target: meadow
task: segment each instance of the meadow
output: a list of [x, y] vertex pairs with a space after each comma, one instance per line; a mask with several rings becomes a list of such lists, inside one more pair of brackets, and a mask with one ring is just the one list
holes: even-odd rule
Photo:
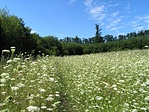
[[39, 57], [35, 60], [30, 57], [24, 59], [20, 57], [13, 58], [8, 60], [5, 64], [1, 64], [0, 73], [0, 112], [149, 112], [149, 49], [143, 50], [137, 50], [129, 51], [113, 52], [94, 54], [85, 55], [77, 56], [67, 56], [61, 57], [47, 56]]

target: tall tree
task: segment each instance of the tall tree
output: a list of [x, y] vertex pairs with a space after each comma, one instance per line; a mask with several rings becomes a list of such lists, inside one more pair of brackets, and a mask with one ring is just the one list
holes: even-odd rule
[[104, 40], [105, 38], [106, 42], [110, 42], [114, 40], [113, 37], [113, 35], [105, 35]]
[[95, 35], [94, 42], [96, 43], [100, 43], [104, 42], [103, 39], [103, 37], [101, 35], [101, 30], [103, 29], [100, 29], [98, 24], [95, 24], [96, 34]]

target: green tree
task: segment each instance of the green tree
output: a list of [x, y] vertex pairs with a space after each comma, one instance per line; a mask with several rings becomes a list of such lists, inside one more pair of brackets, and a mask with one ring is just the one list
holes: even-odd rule
[[63, 55], [79, 55], [83, 54], [83, 49], [81, 45], [82, 44], [74, 43], [76, 42], [72, 42], [66, 43], [68, 42], [63, 42], [62, 45], [63, 49], [62, 47], [63, 51]]
[[42, 38], [43, 40], [43, 47], [49, 51], [50, 55], [60, 55], [62, 50], [62, 46], [60, 42], [59, 40], [58, 42], [58, 38], [53, 36], [47, 36]]
[[18, 18], [18, 17], [14, 15], [10, 15], [9, 12], [9, 11], [2, 9], [0, 11], [1, 26], [0, 24], [1, 30], [1, 49], [10, 49], [11, 46], [15, 46], [16, 48], [16, 53], [25, 52], [31, 52], [32, 49], [36, 47], [34, 47], [36, 43], [37, 42], [33, 42], [33, 40], [31, 34], [30, 35], [31, 29], [29, 27], [25, 26], [24, 21], [20, 18]]
[[74, 37], [76, 38], [72, 38], [73, 41], [77, 43], [81, 43], [80, 44], [82, 43], [81, 38], [80, 38], [77, 36]]
[[94, 43], [100, 43], [104, 42], [103, 39], [103, 37], [101, 35], [101, 30], [103, 29], [99, 29], [99, 25], [97, 24], [95, 24], [96, 33], [94, 39]]
[[105, 38], [106, 42], [110, 42], [113, 41], [113, 35], [105, 35], [104, 40]]

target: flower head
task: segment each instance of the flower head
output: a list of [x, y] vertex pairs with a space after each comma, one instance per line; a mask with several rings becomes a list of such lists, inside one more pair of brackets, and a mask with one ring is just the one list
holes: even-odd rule
[[27, 108], [28, 112], [39, 112], [40, 110], [40, 108], [36, 106], [28, 106]]
[[9, 47], [11, 48], [11, 52], [14, 53], [16, 49], [16, 47], [12, 46], [13, 47]]

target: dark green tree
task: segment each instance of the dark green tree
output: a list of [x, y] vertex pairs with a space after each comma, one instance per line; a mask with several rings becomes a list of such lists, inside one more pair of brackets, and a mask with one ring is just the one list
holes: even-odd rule
[[106, 42], [110, 42], [114, 40], [113, 37], [113, 35], [105, 35], [104, 39], [105, 39]]
[[104, 41], [103, 42], [103, 37], [101, 35], [101, 30], [103, 29], [100, 29], [98, 24], [95, 24], [96, 33], [94, 39], [94, 43], [103, 43]]
[[77, 43], [81, 43], [80, 44], [82, 43], [81, 38], [80, 38], [77, 36], [74, 37], [76, 38], [72, 38], [73, 41]]
[[50, 55], [60, 55], [61, 54], [62, 46], [60, 42], [59, 40], [58, 42], [58, 38], [53, 36], [47, 36], [42, 38], [43, 42], [43, 47], [48, 51]]
[[1, 50], [4, 49], [10, 49], [11, 46], [15, 46], [16, 48], [16, 52], [14, 53], [26, 52], [31, 53], [31, 51], [37, 48], [38, 41], [39, 37], [39, 34], [35, 40], [35, 35], [33, 35], [29, 32], [31, 32], [31, 28], [27, 27], [22, 19], [17, 17], [18, 16], [12, 15], [11, 15], [8, 13], [10, 12], [4, 9], [1, 9], [0, 12], [0, 18], [1, 26], [0, 24], [1, 31], [0, 29], [1, 45]]

